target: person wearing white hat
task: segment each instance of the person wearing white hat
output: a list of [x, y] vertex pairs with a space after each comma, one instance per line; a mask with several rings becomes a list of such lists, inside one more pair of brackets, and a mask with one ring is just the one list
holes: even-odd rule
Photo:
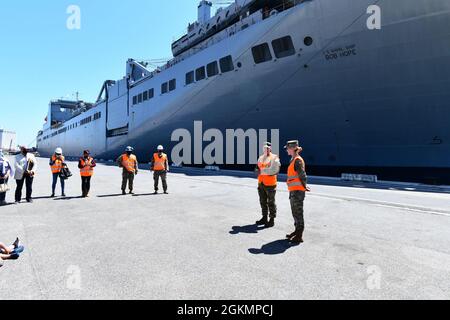
[[52, 193], [51, 197], [55, 197], [55, 191], [58, 179], [59, 178], [61, 186], [61, 193], [62, 197], [65, 197], [65, 181], [61, 176], [61, 171], [63, 168], [65, 162], [65, 158], [63, 154], [62, 148], [59, 147], [55, 149], [55, 153], [54, 154], [50, 159], [49, 163], [51, 170], [53, 178], [52, 185]]
[[151, 170], [154, 171], [154, 194], [158, 194], [159, 184], [159, 180], [161, 177], [163, 188], [164, 194], [168, 194], [167, 177], [167, 173], [169, 170], [168, 156], [163, 152], [165, 148], [161, 145], [158, 145], [156, 154], [154, 153], [151, 163]]
[[30, 203], [33, 202], [32, 197], [32, 186], [34, 178], [37, 168], [37, 164], [35, 156], [31, 152], [30, 154], [25, 146], [20, 147], [21, 152], [15, 157], [15, 165], [14, 169], [15, 173], [14, 178], [16, 180], [15, 203], [19, 204], [22, 198], [22, 193], [23, 185], [26, 184], [26, 201]]
[[[276, 201], [275, 202], [277, 183], [277, 176], [280, 170], [281, 164], [278, 155], [272, 153], [272, 146], [270, 142], [266, 142], [263, 147], [265, 153], [259, 157], [256, 169], [258, 176], [258, 191], [262, 213], [262, 219], [256, 222], [257, 225], [263, 225], [268, 228], [273, 227], [274, 225], [277, 212]], [[268, 218], [270, 212], [270, 221]]]

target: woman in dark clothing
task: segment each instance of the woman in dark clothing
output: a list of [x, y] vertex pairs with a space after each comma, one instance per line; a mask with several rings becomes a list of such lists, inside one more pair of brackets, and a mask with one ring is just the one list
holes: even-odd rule
[[83, 153], [83, 157], [79, 159], [78, 168], [80, 169], [80, 173], [82, 182], [82, 197], [84, 198], [89, 197], [90, 187], [91, 177], [92, 179], [94, 169], [92, 168], [96, 167], [96, 165], [95, 161], [91, 156], [90, 158], [90, 154], [89, 150], [85, 150]]

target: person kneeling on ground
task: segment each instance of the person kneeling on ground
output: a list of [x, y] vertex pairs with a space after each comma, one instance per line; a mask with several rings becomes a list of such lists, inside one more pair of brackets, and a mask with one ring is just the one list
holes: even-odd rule
[[24, 247], [20, 245], [20, 240], [17, 238], [12, 245], [8, 246], [2, 243], [0, 243], [0, 268], [3, 264], [3, 260], [15, 260], [19, 258], [20, 254], [24, 251]]

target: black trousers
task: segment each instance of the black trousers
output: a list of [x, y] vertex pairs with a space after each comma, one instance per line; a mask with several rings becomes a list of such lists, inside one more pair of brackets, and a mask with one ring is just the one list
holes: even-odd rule
[[88, 195], [90, 191], [90, 186], [91, 178], [92, 178], [91, 176], [85, 177], [82, 176], [81, 178], [82, 184], [82, 194], [84, 195]]
[[25, 183], [26, 187], [26, 200], [31, 200], [32, 198], [32, 188], [33, 180], [34, 178], [30, 176], [25, 176], [20, 180], [16, 180], [16, 185], [17, 183], [15, 194], [15, 201], [21, 201], [22, 197], [22, 192], [23, 186]]

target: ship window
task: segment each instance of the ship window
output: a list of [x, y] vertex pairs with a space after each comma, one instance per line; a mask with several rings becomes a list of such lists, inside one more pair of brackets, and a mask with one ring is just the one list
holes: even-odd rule
[[210, 77], [217, 75], [219, 73], [217, 61], [215, 61], [207, 65], [207, 76]]
[[205, 72], [205, 67], [201, 67], [197, 69], [196, 70], [196, 81], [199, 81], [205, 79], [206, 75]]
[[227, 56], [219, 60], [221, 72], [224, 73], [234, 70], [234, 66], [233, 64], [232, 57], [231, 56]]
[[138, 97], [138, 103], [141, 103], [142, 101], [142, 94], [139, 94]]
[[194, 71], [189, 71], [191, 72], [186, 73], [186, 85], [188, 85], [194, 82], [195, 81], [194, 76]]
[[173, 79], [169, 81], [169, 91], [172, 91], [176, 89], [176, 79]]
[[168, 92], [168, 83], [166, 82], [162, 84], [161, 87], [161, 93], [164, 94]]
[[308, 36], [304, 38], [304, 44], [307, 46], [311, 46], [313, 43], [313, 38], [309, 36]]
[[272, 56], [270, 52], [269, 46], [267, 43], [263, 43], [263, 44], [256, 46], [252, 48], [253, 58], [254, 56], [254, 62], [257, 64], [265, 62], [272, 60]]
[[134, 96], [133, 99], [133, 105], [136, 105], [137, 103], [137, 96]]
[[154, 96], [154, 89], [153, 88], [149, 90], [148, 91], [148, 99], [152, 99]]
[[272, 44], [276, 58], [281, 58], [293, 55], [295, 54], [295, 49], [292, 40], [293, 39], [289, 36], [285, 36], [287, 37], [280, 38], [272, 41]]
[[144, 91], [143, 94], [143, 101], [147, 101], [148, 99], [148, 91]]

